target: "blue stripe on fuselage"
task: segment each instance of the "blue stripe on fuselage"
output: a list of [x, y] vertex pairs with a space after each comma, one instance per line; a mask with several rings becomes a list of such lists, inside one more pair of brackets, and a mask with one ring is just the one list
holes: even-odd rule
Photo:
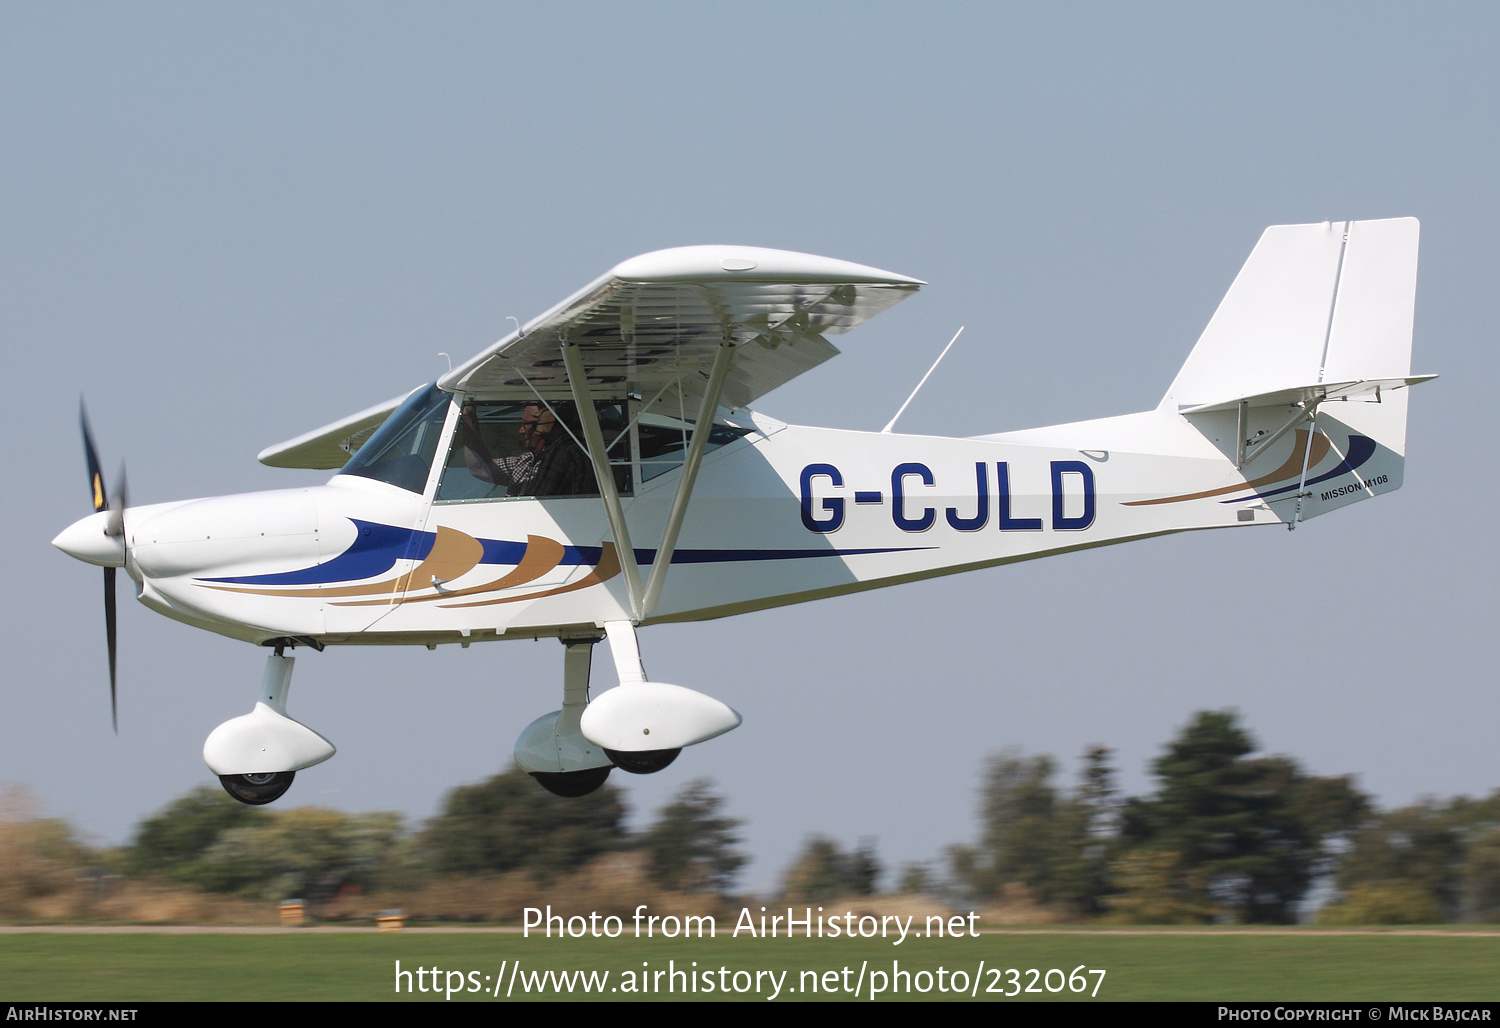
[[430, 551], [435, 540], [435, 533], [418, 532], [381, 524], [350, 519], [357, 529], [356, 539], [350, 547], [330, 561], [295, 571], [274, 574], [206, 579], [202, 581], [231, 584], [280, 585], [312, 585], [354, 581], [370, 578], [388, 572], [401, 558], [422, 560]]
[[[227, 584], [272, 586], [291, 585], [323, 585], [358, 581], [388, 573], [400, 559], [420, 560], [426, 557], [434, 545], [436, 534], [350, 519], [359, 533], [349, 548], [328, 562], [289, 572], [260, 575], [205, 579], [201, 581]], [[832, 557], [906, 551], [933, 547], [889, 547], [860, 549], [779, 549], [763, 550], [737, 549], [678, 549], [673, 553], [672, 564], [716, 563]], [[480, 539], [483, 550], [480, 564], [517, 565], [527, 549], [526, 542]], [[600, 562], [602, 546], [566, 546], [559, 564], [592, 567]], [[635, 549], [638, 564], [654, 564], [656, 549]]]

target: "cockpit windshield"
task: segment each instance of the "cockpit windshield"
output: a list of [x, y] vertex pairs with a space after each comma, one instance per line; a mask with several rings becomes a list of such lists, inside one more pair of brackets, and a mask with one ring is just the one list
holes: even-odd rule
[[419, 494], [423, 494], [451, 401], [451, 395], [433, 384], [410, 395], [380, 426], [341, 469], [340, 474], [360, 476], [391, 484]]

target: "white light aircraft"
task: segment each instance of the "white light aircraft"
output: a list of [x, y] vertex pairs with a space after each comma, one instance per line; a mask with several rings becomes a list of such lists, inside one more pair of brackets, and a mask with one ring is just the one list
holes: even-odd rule
[[[296, 772], [332, 757], [335, 746], [286, 714], [294, 646], [440, 644], [549, 637], [564, 643], [562, 707], [530, 723], [515, 745], [515, 761], [552, 792], [575, 797], [599, 787], [614, 767], [639, 774], [663, 769], [682, 749], [736, 728], [741, 715], [704, 693], [647, 679], [636, 640], [640, 626], [708, 619], [1173, 532], [1297, 523], [1402, 485], [1408, 387], [1432, 377], [1409, 373], [1419, 235], [1416, 219], [1273, 226], [1265, 232], [1158, 407], [1138, 414], [965, 439], [792, 427], [749, 409], [758, 397], [839, 353], [829, 341], [918, 291], [920, 280], [824, 257], [738, 246], [693, 246], [632, 258], [430, 385], [262, 451], [265, 465], [339, 470], [324, 486], [127, 507], [122, 469], [115, 497], [107, 494], [86, 420], [83, 426], [95, 513], [64, 530], [53, 543], [75, 558], [104, 567], [112, 704], [115, 687], [114, 569], [124, 567], [144, 604], [179, 621], [271, 649], [254, 711], [217, 727], [204, 745], [204, 760], [236, 800], [265, 804], [284, 794]], [[607, 637], [620, 684], [589, 701], [592, 646]]]

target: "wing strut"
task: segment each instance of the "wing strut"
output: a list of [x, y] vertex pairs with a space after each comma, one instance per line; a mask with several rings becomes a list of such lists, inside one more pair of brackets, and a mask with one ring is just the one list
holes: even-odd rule
[[654, 559], [650, 578], [646, 587], [641, 616], [649, 616], [657, 604], [668, 570], [706, 446], [712, 432], [714, 419], [734, 348], [727, 337], [718, 349], [705, 390], [699, 412], [661, 542]]
[[642, 588], [639, 569], [587, 380], [587, 374], [576, 344], [564, 341], [561, 352], [593, 465], [624, 576], [634, 621], [638, 623], [650, 615], [659, 600], [713, 425], [735, 347], [728, 337], [718, 348], [706, 385], [694, 430], [681, 468], [680, 477], [647, 584]]
[[587, 445], [624, 578], [634, 618], [638, 621], [645, 616], [640, 574], [597, 415], [588, 386], [587, 378], [576, 343], [564, 341], [561, 351], [575, 403], [584, 432]]

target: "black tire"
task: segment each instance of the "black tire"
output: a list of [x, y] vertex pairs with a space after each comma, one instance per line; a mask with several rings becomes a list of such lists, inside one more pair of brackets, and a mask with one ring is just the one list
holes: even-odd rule
[[648, 774], [657, 772], [669, 766], [681, 752], [681, 748], [643, 751], [621, 751], [605, 749], [605, 753], [617, 767], [624, 771], [634, 774]]
[[609, 765], [570, 772], [529, 772], [545, 790], [562, 797], [575, 798], [590, 794], [603, 785], [613, 768]]
[[281, 797], [290, 788], [295, 776], [295, 771], [240, 775], [219, 775], [221, 784], [227, 793], [239, 802], [251, 805], [262, 805], [270, 803]]

